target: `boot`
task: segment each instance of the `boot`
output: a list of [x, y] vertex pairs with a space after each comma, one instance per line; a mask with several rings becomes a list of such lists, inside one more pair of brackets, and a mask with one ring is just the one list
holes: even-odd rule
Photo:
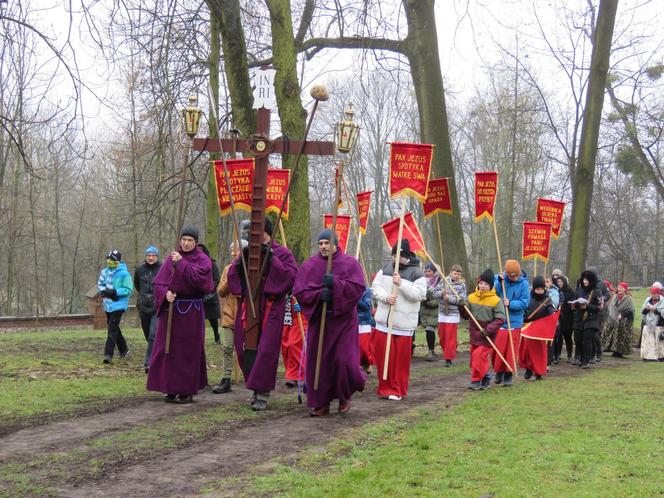
[[481, 389], [481, 382], [479, 381], [472, 381], [469, 386], [469, 389], [476, 391]]
[[495, 381], [494, 379], [495, 384], [500, 384], [503, 382], [504, 376], [504, 372], [496, 372], [495, 377]]
[[504, 374], [503, 385], [505, 387], [512, 387], [513, 373], [509, 372], [505, 372]]
[[427, 355], [426, 360], [427, 361], [432, 362], [436, 361], [436, 358], [434, 352], [431, 350], [430, 349]]
[[480, 389], [485, 390], [490, 388], [491, 376], [492, 375], [486, 374], [482, 379], [480, 385]]
[[524, 379], [528, 380], [529, 379], [532, 377], [533, 372], [531, 370], [527, 369], [526, 368], [524, 375]]
[[222, 378], [219, 384], [213, 387], [212, 392], [216, 394], [220, 394], [227, 393], [232, 391], [231, 386], [231, 382], [230, 378]]

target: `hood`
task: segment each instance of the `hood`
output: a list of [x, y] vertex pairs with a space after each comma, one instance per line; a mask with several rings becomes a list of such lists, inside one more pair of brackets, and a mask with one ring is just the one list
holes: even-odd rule
[[[587, 289], [593, 289], [596, 287], [598, 280], [597, 274], [592, 270], [588, 269], [583, 271], [581, 275], [580, 281], [580, 285]], [[583, 279], [587, 279], [590, 284], [586, 287], [583, 286]]]

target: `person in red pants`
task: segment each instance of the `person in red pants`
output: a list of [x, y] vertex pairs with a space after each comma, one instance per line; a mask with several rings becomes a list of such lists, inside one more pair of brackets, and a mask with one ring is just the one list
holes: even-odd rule
[[460, 265], [456, 264], [451, 267], [448, 279], [456, 293], [452, 291], [444, 280], [440, 281], [433, 295], [440, 299], [438, 315], [438, 332], [440, 343], [442, 349], [446, 367], [451, 367], [456, 358], [457, 350], [458, 325], [460, 321], [457, 294], [462, 300], [466, 300], [466, 285], [461, 273], [462, 269]]
[[372, 293], [371, 288], [367, 288], [360, 299], [357, 304], [358, 320], [359, 324], [358, 329], [358, 338], [360, 349], [360, 364], [366, 373], [369, 374], [372, 372], [372, 366], [375, 362], [373, 354], [373, 338], [372, 329], [376, 323], [372, 314]]
[[286, 297], [283, 332], [282, 333], [281, 351], [285, 369], [285, 385], [289, 388], [294, 388], [300, 383], [304, 382], [305, 375], [304, 368], [306, 361], [303, 350], [304, 338], [307, 328], [307, 324], [306, 320], [303, 316], [299, 304], [289, 292]]
[[[394, 272], [395, 267], [397, 246], [392, 247], [392, 261], [384, 266], [377, 274], [372, 284], [372, 291], [379, 304], [375, 316], [376, 324], [374, 338], [374, 348], [378, 380], [377, 393], [379, 397], [399, 402], [407, 394], [412, 351], [411, 347], [413, 333], [418, 324], [418, 316], [421, 301], [425, 299], [427, 287], [426, 280], [422, 271], [419, 267], [419, 260], [410, 249], [409, 239], [402, 239], [398, 273]], [[387, 378], [383, 380], [383, 375], [388, 338], [390, 314], [392, 314], [392, 324], [388, 362]]]
[[[475, 319], [474, 321], [463, 307], [466, 303], [462, 300], [459, 304], [461, 317], [469, 319], [470, 345], [470, 358], [471, 380], [469, 390], [489, 389], [491, 377], [489, 371], [492, 348], [488, 338], [494, 338], [505, 319], [504, 305], [493, 288], [494, 280], [494, 274], [489, 268], [480, 275], [476, 290], [468, 296], [468, 308]], [[475, 320], [480, 324], [480, 329]]]
[[[547, 369], [547, 341], [529, 338], [522, 336], [519, 348], [519, 365], [525, 369], [524, 378], [529, 380], [534, 373], [536, 380], [541, 380], [546, 373]], [[530, 301], [528, 306], [524, 314], [524, 323], [538, 320], [554, 313], [555, 310], [547, 291], [545, 279], [541, 276], [537, 276], [533, 280]]]

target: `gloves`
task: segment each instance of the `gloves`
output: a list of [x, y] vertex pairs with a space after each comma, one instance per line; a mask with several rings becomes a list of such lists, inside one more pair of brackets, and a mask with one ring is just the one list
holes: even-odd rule
[[322, 280], [322, 285], [330, 289], [333, 287], [333, 274], [331, 273], [327, 273], [323, 275]]
[[332, 301], [332, 292], [327, 288], [323, 288], [320, 295], [320, 301], [323, 302], [331, 303]]
[[457, 305], [458, 307], [462, 308], [466, 306], [467, 306], [467, 302], [462, 298], [460, 298], [459, 300], [458, 298]]
[[299, 303], [297, 302], [295, 302], [293, 306], [293, 310], [297, 313], [300, 313], [301, 311], [301, 307]]

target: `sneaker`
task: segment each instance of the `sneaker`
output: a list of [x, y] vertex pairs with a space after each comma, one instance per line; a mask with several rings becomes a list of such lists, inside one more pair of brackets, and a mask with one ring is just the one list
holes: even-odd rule
[[387, 397], [388, 400], [397, 401], [399, 401], [403, 398], [400, 396], [392, 394]]
[[176, 402], [180, 404], [185, 404], [192, 403], [193, 401], [193, 396], [191, 395], [178, 395], [176, 399]]
[[482, 379], [480, 383], [480, 389], [485, 390], [490, 388], [491, 378], [491, 376], [489, 375], [485, 375]]
[[504, 376], [504, 372], [497, 372], [495, 375], [495, 379], [494, 381], [497, 385], [502, 383], [503, 381]]
[[481, 389], [481, 382], [479, 381], [472, 381], [469, 386], [468, 388], [472, 390], [476, 391]]
[[221, 394], [231, 392], [231, 380], [228, 378], [222, 378], [219, 384], [213, 387], [212, 392], [216, 394]]
[[426, 361], [431, 362], [437, 361], [436, 360], [436, 358], [434, 352], [430, 350], [427, 355], [426, 360]]
[[176, 395], [172, 394], [166, 394], [164, 397], [165, 402], [171, 403], [175, 403], [176, 401]]
[[533, 373], [531, 370], [527, 369], [526, 368], [524, 375], [524, 379], [528, 380], [529, 379], [532, 377]]
[[582, 364], [579, 357], [575, 357], [574, 358], [571, 362], [572, 365], [580, 366]]
[[348, 413], [350, 409], [351, 405], [351, 400], [343, 401], [339, 400], [338, 412], [343, 415], [344, 415]]
[[112, 357], [108, 356], [104, 356], [103, 359], [103, 364], [110, 364], [112, 360]]
[[583, 363], [581, 366], [582, 369], [590, 369], [591, 367], [592, 366], [588, 363]]
[[252, 405], [252, 409], [255, 411], [264, 411], [267, 409], [268, 401], [264, 399], [258, 399], [258, 397]]
[[512, 387], [513, 381], [513, 374], [509, 372], [505, 372], [504, 375], [503, 386], [506, 387]]
[[453, 364], [452, 360], [445, 360], [445, 367], [452, 367], [453, 365]]
[[296, 381], [292, 380], [286, 380], [285, 382], [285, 386], [288, 388], [292, 388], [296, 387], [297, 384]]
[[131, 350], [129, 347], [128, 348], [125, 352], [120, 354], [120, 358], [122, 359], [126, 359], [128, 356]]
[[560, 359], [557, 355], [553, 360], [553, 364], [558, 365], [560, 360]]

